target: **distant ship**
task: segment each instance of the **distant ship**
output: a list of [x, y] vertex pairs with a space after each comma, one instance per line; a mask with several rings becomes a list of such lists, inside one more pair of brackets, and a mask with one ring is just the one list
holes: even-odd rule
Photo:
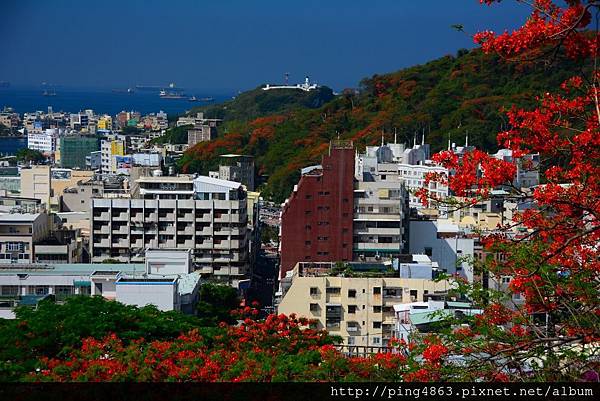
[[49, 90], [43, 90], [45, 91], [41, 94], [44, 96], [55, 96], [57, 95], [55, 91], [53, 90], [47, 91]]
[[194, 96], [190, 96], [192, 97], [188, 98], [188, 101], [192, 102], [196, 102], [199, 100]]
[[124, 93], [131, 94], [135, 93], [135, 92], [133, 88], [129, 88], [127, 89], [112, 89], [112, 92], [115, 93]]
[[0, 81], [0, 88], [6, 88], [10, 87], [10, 83], [7, 81]]
[[167, 99], [185, 99], [186, 97], [185, 95], [180, 92], [174, 91], [169, 91], [161, 90], [159, 94], [160, 98]]

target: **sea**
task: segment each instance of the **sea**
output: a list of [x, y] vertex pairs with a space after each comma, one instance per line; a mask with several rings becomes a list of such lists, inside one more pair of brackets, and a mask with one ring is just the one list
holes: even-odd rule
[[[107, 114], [114, 115], [122, 111], [138, 111], [143, 114], [154, 113], [161, 110], [169, 114], [182, 114], [194, 107], [207, 104], [201, 101], [191, 102], [187, 99], [164, 99], [159, 97], [158, 90], [145, 91], [137, 89], [134, 93], [120, 92], [115, 92], [111, 90], [93, 89], [71, 89], [51, 88], [57, 94], [53, 96], [43, 96], [44, 88], [21, 88], [12, 86], [7, 88], [0, 88], [0, 111], [5, 107], [10, 107], [19, 113], [42, 111], [47, 112], [50, 105], [54, 111], [62, 111], [75, 113], [87, 109], [92, 109], [98, 114]], [[212, 97], [215, 104], [231, 98], [231, 94], [212, 94], [199, 91], [186, 90], [185, 94], [189, 97], [194, 96], [198, 99]]]
[[0, 156], [6, 156], [15, 155], [18, 150], [22, 148], [27, 148], [27, 137], [0, 137]]
[[[7, 88], [0, 88], [0, 111], [8, 107], [21, 114], [28, 112], [42, 111], [47, 112], [50, 106], [54, 112], [61, 111], [74, 113], [91, 108], [97, 114], [109, 114], [114, 116], [121, 111], [139, 111], [142, 115], [162, 111], [170, 115], [182, 115], [193, 107], [210, 104], [202, 101], [191, 102], [187, 99], [164, 99], [159, 97], [158, 90], [138, 90], [133, 93], [115, 92], [111, 90], [93, 89], [70, 89], [52, 88], [57, 96], [43, 96], [44, 88], [21, 88], [12, 86]], [[0, 137], [0, 155], [14, 155], [18, 149], [27, 147], [27, 139], [22, 137]], [[232, 98], [230, 94], [211, 94], [200, 91], [185, 90], [186, 95], [190, 97], [194, 95], [197, 99], [213, 97], [212, 103], [219, 103]]]

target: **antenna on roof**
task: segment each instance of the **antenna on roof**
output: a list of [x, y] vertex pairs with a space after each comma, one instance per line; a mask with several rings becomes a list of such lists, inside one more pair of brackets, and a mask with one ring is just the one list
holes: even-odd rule
[[465, 146], [466, 147], [468, 147], [468, 130], [466, 130]]
[[423, 126], [422, 133], [422, 146], [426, 145], [425, 144], [425, 130]]
[[394, 127], [394, 144], [397, 144], [397, 129], [398, 128]]
[[381, 143], [382, 148], [384, 145], [384, 129], [382, 128]]

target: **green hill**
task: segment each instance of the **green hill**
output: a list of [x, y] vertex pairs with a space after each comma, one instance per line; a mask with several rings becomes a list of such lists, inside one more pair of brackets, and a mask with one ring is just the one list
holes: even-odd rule
[[332, 138], [352, 139], [359, 148], [380, 142], [382, 130], [386, 132], [386, 140], [391, 141], [396, 128], [399, 142], [411, 142], [414, 135], [424, 131], [434, 151], [446, 147], [449, 136], [453, 142], [462, 143], [468, 130], [470, 143], [489, 151], [495, 150], [497, 132], [508, 123], [499, 109], [513, 105], [531, 107], [535, 96], [554, 89], [580, 67], [564, 60], [547, 68], [537, 64], [520, 64], [508, 63], [495, 56], [485, 55], [480, 50], [461, 50], [454, 56], [446, 56], [427, 63], [388, 74], [372, 76], [361, 81], [359, 91], [349, 90], [315, 108], [296, 100], [287, 99], [288, 94], [283, 93], [275, 99], [263, 98], [264, 93], [255, 90], [241, 95], [229, 102], [203, 109], [208, 115], [225, 118], [217, 140], [199, 144], [186, 152], [179, 165], [181, 171], [205, 173], [216, 166], [218, 155], [232, 152], [254, 155], [259, 173], [267, 178], [262, 189], [264, 196], [280, 202], [288, 196], [299, 176], [299, 168], [318, 161]]
[[226, 120], [237, 120], [246, 121], [273, 114], [284, 113], [299, 108], [319, 108], [334, 98], [333, 91], [327, 87], [321, 87], [317, 90], [308, 92], [291, 89], [283, 89], [264, 91], [261, 86], [253, 90], [241, 93], [233, 99], [220, 104], [203, 106], [194, 108], [190, 111], [190, 115], [199, 112], [204, 112], [206, 118], [218, 118]]

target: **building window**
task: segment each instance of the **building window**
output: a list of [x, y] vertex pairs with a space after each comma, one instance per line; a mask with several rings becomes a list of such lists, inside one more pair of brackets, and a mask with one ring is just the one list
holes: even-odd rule
[[320, 241], [327, 241], [328, 239], [328, 237], [326, 236], [319, 236], [316, 238]]
[[316, 287], [310, 287], [310, 295], [313, 296], [318, 295], [318, 288]]
[[373, 313], [381, 313], [382, 311], [382, 307], [380, 306], [373, 306]]
[[374, 345], [378, 345], [382, 342], [379, 341], [381, 341], [380, 337], [374, 337], [372, 338], [372, 342]]
[[374, 295], [378, 295], [381, 294], [381, 287], [373, 287], [373, 293]]
[[311, 243], [311, 241], [305, 241], [305, 245], [310, 245]]
[[340, 287], [329, 287], [326, 289], [326, 293], [332, 295], [340, 295], [341, 291]]
[[313, 312], [317, 312], [319, 309], [319, 304], [317, 303], [310, 303], [310, 311]]
[[381, 329], [382, 324], [381, 321], [374, 321], [373, 324], [373, 329]]
[[357, 309], [357, 306], [355, 305], [348, 305], [348, 313], [352, 314], [356, 313]]
[[351, 298], [355, 298], [356, 296], [356, 290], [354, 289], [349, 289], [348, 292], [348, 297]]
[[306, 196], [305, 194], [305, 199], [311, 199], [312, 197], [312, 195], [308, 194]]

